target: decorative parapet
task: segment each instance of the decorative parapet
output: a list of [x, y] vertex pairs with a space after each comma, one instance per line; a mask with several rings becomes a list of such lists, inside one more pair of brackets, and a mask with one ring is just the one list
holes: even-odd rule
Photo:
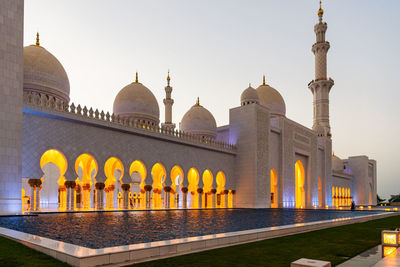
[[236, 145], [231, 144], [204, 137], [200, 137], [189, 133], [168, 128], [150, 125], [148, 122], [126, 118], [121, 118], [110, 113], [91, 108], [83, 107], [78, 104], [76, 107], [74, 103], [68, 104], [64, 103], [46, 95], [32, 92], [24, 92], [24, 103], [25, 103], [41, 107], [51, 110], [60, 111], [80, 117], [92, 119], [94, 121], [102, 121], [115, 124], [116, 125], [121, 125], [130, 128], [139, 129], [151, 133], [157, 133], [164, 136], [177, 138], [183, 140], [203, 144], [211, 147], [233, 151], [236, 151]]

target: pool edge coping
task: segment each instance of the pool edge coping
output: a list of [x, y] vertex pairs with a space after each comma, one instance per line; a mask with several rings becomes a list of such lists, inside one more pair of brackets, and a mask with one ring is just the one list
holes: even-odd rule
[[94, 266], [100, 264], [113, 264], [127, 262], [136, 262], [168, 257], [222, 247], [257, 241], [272, 238], [317, 230], [344, 225], [399, 215], [399, 212], [381, 212], [383, 213], [373, 214], [355, 217], [349, 217], [334, 219], [262, 228], [206, 235], [143, 243], [94, 249], [72, 244], [11, 229], [0, 227], [0, 235], [16, 241], [34, 249], [75, 266]]

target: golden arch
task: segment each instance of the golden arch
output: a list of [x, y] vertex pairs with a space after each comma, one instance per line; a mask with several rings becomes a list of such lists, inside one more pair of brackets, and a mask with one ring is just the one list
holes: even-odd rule
[[[171, 173], [171, 182], [172, 186], [171, 186], [174, 192], [177, 186], [178, 185], [182, 186], [182, 184], [184, 180], [184, 173], [182, 169], [179, 165], [176, 165], [172, 168]], [[180, 179], [178, 182], [177, 179], [179, 175]]]
[[122, 163], [121, 160], [115, 157], [110, 157], [105, 163], [104, 168], [104, 172], [106, 176], [105, 186], [105, 190], [106, 208], [109, 209], [113, 209], [114, 207], [114, 191], [116, 187], [115, 185], [117, 181], [118, 180], [122, 178], [124, 173], [124, 168]]
[[130, 166], [129, 171], [131, 177], [133, 172], [137, 172], [140, 174], [141, 178], [141, 182], [140, 186], [141, 190], [144, 190], [146, 175], [147, 175], [147, 171], [146, 167], [143, 162], [139, 160], [135, 160]]
[[66, 180], [64, 176], [68, 166], [67, 161], [64, 155], [59, 151], [54, 149], [50, 149], [45, 152], [42, 156], [40, 160], [40, 164], [41, 170], [48, 163], [52, 163], [56, 165], [60, 171], [60, 175], [57, 181], [60, 186], [64, 186], [64, 184]]
[[166, 173], [165, 167], [160, 163], [155, 163], [157, 164], [153, 165], [151, 173], [152, 175], [153, 180], [153, 184], [152, 185], [153, 189], [162, 190], [164, 186], [165, 183]]
[[204, 193], [209, 193], [211, 191], [212, 187], [213, 179], [213, 175], [211, 171], [207, 169], [203, 172], [202, 181], [203, 179], [203, 189]]
[[199, 180], [199, 174], [196, 168], [191, 168], [188, 172], [188, 181], [189, 183], [188, 190], [192, 192], [197, 192]]
[[82, 181], [80, 181], [84, 184], [88, 184], [92, 185], [94, 181], [95, 182], [96, 182], [95, 177], [97, 174], [98, 170], [98, 166], [97, 162], [93, 156], [87, 153], [80, 155], [75, 162], [75, 170], [78, 175], [79, 169], [79, 167], [82, 171]]
[[299, 159], [295, 164], [295, 190], [296, 208], [305, 208], [305, 192], [304, 188], [305, 178], [304, 168], [303, 165]]
[[318, 183], [318, 205], [319, 207], [323, 207], [323, 199], [322, 186], [322, 182], [320, 177], [319, 176]]
[[278, 187], [277, 189], [278, 180], [277, 173], [275, 169], [273, 167], [270, 172], [270, 182], [271, 204], [271, 208], [277, 208], [278, 206]]
[[189, 169], [187, 177], [188, 177], [188, 182], [189, 184], [188, 189], [190, 193], [190, 194], [187, 201], [190, 203], [191, 208], [197, 208], [199, 207], [198, 198], [199, 200], [198, 193], [198, 189], [199, 177], [200, 177], [198, 172], [196, 168], [192, 167], [193, 168]]
[[217, 174], [216, 178], [217, 188], [217, 192], [218, 194], [222, 193], [225, 189], [226, 178], [224, 172], [220, 171]]
[[171, 207], [177, 208], [181, 206], [183, 201], [182, 197], [181, 190], [183, 186], [182, 186], [184, 179], [184, 173], [181, 167], [177, 165], [175, 165], [172, 169], [170, 174], [171, 178], [171, 185], [173, 197], [173, 199], [170, 198], [171, 203]]
[[[59, 173], [57, 178], [56, 176], [58, 187], [57, 189], [58, 193], [58, 208], [65, 211], [67, 203], [66, 204], [67, 198], [65, 183], [66, 179], [64, 176], [68, 166], [67, 161], [64, 155], [59, 151], [55, 149], [50, 149], [45, 152], [40, 159], [40, 164], [41, 168], [45, 173], [45, 164], [51, 163], [58, 167]], [[43, 184], [43, 189], [42, 193], [47, 194], [43, 192], [55, 189], [50, 188], [50, 184], [47, 183], [51, 181], [44, 181], [45, 174], [41, 179]]]
[[[83, 209], [88, 210], [90, 207], [91, 200], [90, 197], [90, 193], [93, 183], [97, 183], [95, 178], [98, 172], [98, 166], [97, 162], [93, 156], [87, 153], [79, 155], [75, 162], [75, 172], [79, 175], [79, 169], [82, 173], [81, 181], [79, 176], [76, 181], [77, 186], [83, 189], [80, 194], [84, 196], [79, 198], [80, 203], [75, 203], [81, 208], [83, 203]], [[95, 204], [93, 201], [93, 205]]]

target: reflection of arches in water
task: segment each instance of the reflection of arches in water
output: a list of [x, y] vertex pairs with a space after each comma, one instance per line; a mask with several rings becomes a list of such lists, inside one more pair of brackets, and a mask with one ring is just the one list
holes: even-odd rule
[[105, 193], [106, 205], [106, 209], [113, 209], [114, 207], [114, 192], [116, 188], [116, 184], [122, 177], [124, 173], [124, 168], [122, 163], [121, 160], [115, 157], [110, 157], [106, 162], [104, 166], [104, 172], [106, 176], [105, 187], [104, 189]]
[[163, 198], [163, 192], [164, 192], [163, 188], [165, 185], [165, 180], [166, 174], [165, 167], [160, 163], [156, 163], [153, 167], [151, 172], [153, 180], [152, 189], [153, 187], [153, 208], [157, 209], [162, 208], [163, 201], [162, 196]]
[[224, 194], [226, 179], [225, 174], [221, 171], [219, 171], [216, 176], [217, 189], [216, 202], [216, 207], [221, 208], [225, 208], [225, 197], [228, 197]]
[[295, 165], [295, 194], [296, 204], [296, 208], [305, 208], [305, 193], [304, 186], [305, 178], [304, 169], [303, 165], [300, 160], [298, 160]]
[[171, 197], [171, 207], [177, 208], [181, 208], [183, 205], [182, 200], [183, 202], [182, 191], [182, 185], [184, 177], [184, 173], [181, 167], [177, 165], [172, 168], [171, 173], [171, 183], [172, 193], [173, 197]]
[[207, 169], [203, 173], [203, 178], [202, 176], [203, 184], [203, 192], [204, 196], [202, 202], [202, 207], [207, 208], [211, 208], [212, 206], [212, 194], [211, 194], [213, 179], [213, 175], [211, 171]]
[[270, 190], [271, 194], [270, 198], [271, 202], [271, 208], [277, 208], [278, 206], [278, 192], [277, 187], [278, 179], [277, 174], [275, 169], [273, 167], [270, 172]]
[[82, 202], [80, 204], [81, 208], [83, 205], [83, 209], [90, 209], [91, 203], [90, 201], [92, 193], [93, 197], [93, 207], [97, 206], [96, 205], [96, 200], [95, 193], [91, 190], [96, 182], [95, 176], [97, 175], [98, 171], [98, 166], [97, 162], [93, 156], [89, 154], [85, 153], [80, 155], [75, 162], [75, 170], [79, 177], [76, 179], [76, 183], [82, 185], [82, 190], [81, 194], [82, 198]]
[[199, 180], [199, 174], [196, 168], [190, 168], [188, 172], [188, 180], [189, 184], [188, 189], [189, 190], [188, 195], [187, 202], [188, 200], [188, 207], [193, 208], [198, 208], [198, 192], [197, 192]]
[[40, 166], [44, 174], [42, 178], [42, 188], [40, 194], [40, 201], [43, 208], [58, 208], [62, 210], [66, 210], [66, 190], [65, 183], [66, 179], [64, 175], [67, 169], [68, 164], [66, 159], [64, 155], [59, 151], [54, 149], [50, 149], [45, 152], [42, 156], [40, 160]]

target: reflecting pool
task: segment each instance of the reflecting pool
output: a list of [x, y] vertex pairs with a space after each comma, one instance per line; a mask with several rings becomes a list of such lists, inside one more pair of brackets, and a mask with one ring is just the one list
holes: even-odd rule
[[352, 211], [308, 210], [274, 209], [216, 209], [214, 210], [185, 210], [151, 211], [107, 212], [67, 213], [43, 214], [35, 216], [0, 217], [0, 227], [7, 228], [90, 248], [99, 248], [132, 244], [196, 236], [261, 228], [307, 222], [361, 216], [372, 214], [381, 213], [372, 211]]

